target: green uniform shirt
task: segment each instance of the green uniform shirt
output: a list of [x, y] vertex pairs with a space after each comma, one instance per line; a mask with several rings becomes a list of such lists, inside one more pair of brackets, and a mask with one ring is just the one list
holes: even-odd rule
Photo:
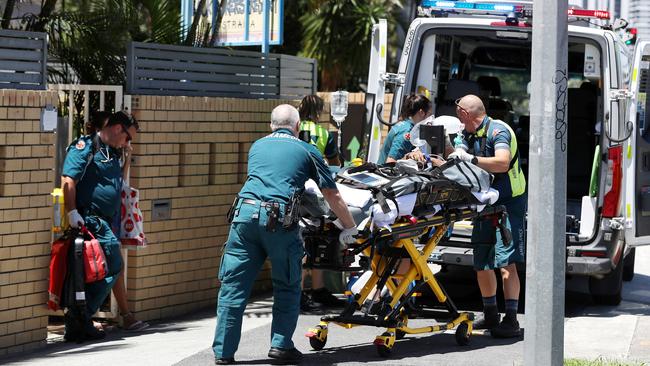
[[93, 139], [95, 135], [78, 137], [68, 148], [63, 168], [62, 175], [76, 180], [76, 206], [79, 212], [85, 216], [91, 213], [106, 218], [112, 218], [120, 204], [120, 193], [122, 185], [122, 172], [120, 166], [118, 150], [106, 145], [97, 138], [99, 145], [92, 161], [88, 160], [93, 151]]
[[320, 188], [337, 188], [326, 163], [316, 147], [301, 140], [294, 136], [290, 130], [281, 128], [271, 134], [256, 141], [251, 147], [248, 158], [248, 177], [238, 196], [242, 198], [256, 199], [262, 201], [274, 201], [286, 204], [293, 193], [304, 188], [305, 182], [310, 178], [314, 180]]
[[[510, 198], [517, 197], [525, 193], [526, 185], [525, 178], [521, 169], [518, 154], [518, 148], [516, 136], [510, 127], [503, 121], [492, 119], [486, 116], [474, 134], [463, 131], [461, 144], [463, 148], [478, 156], [495, 157], [495, 151], [501, 149], [509, 149], [511, 158], [511, 167], [509, 171], [505, 173], [494, 173], [494, 180], [491, 187], [499, 191], [499, 198], [498, 203], [509, 200]], [[481, 141], [485, 136], [485, 144], [484, 151], [481, 151]], [[489, 130], [485, 130], [489, 120]]]
[[308, 120], [300, 122], [300, 131], [309, 131], [311, 144], [317, 147], [323, 156], [329, 159], [335, 158], [338, 154], [338, 150], [332, 134], [327, 129], [312, 121]]
[[387, 158], [392, 158], [396, 160], [403, 158], [407, 153], [411, 152], [414, 148], [410, 141], [410, 132], [414, 126], [412, 119], [407, 119], [398, 123], [392, 127], [387, 136], [383, 146], [377, 164], [386, 164]]

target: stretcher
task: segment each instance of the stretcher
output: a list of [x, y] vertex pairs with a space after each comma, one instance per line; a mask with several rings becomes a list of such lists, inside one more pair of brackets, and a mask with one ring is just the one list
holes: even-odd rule
[[[472, 333], [473, 313], [459, 311], [426, 263], [436, 246], [448, 233], [454, 222], [482, 217], [493, 217], [496, 229], [505, 230], [505, 208], [501, 206], [482, 206], [482, 202], [475, 198], [468, 188], [447, 179], [439, 179], [432, 177], [424, 181], [418, 179], [416, 204], [413, 210], [419, 215], [401, 215], [393, 223], [379, 227], [370, 220], [360, 221], [361, 230], [356, 243], [341, 251], [337, 243], [339, 229], [325, 217], [318, 219], [310, 218], [303, 223], [303, 236], [307, 253], [307, 267], [343, 271], [355, 271], [364, 269], [371, 272], [370, 276], [358, 292], [350, 294], [350, 300], [341, 313], [323, 316], [318, 324], [306, 333], [313, 350], [322, 350], [327, 342], [329, 325], [334, 324], [348, 329], [359, 326], [372, 326], [386, 329], [373, 342], [380, 356], [388, 357], [393, 350], [396, 342], [407, 334], [417, 334], [439, 332], [455, 329], [455, 340], [460, 345], [468, 345]], [[430, 290], [439, 304], [436, 308], [428, 308], [416, 301], [417, 296], [426, 290]], [[410, 327], [409, 320], [415, 317], [435, 320], [430, 326]], [[397, 271], [401, 263], [409, 263], [408, 270]], [[373, 191], [373, 197], [382, 196], [382, 189]], [[389, 176], [379, 173], [389, 181], [396, 181]], [[339, 183], [347, 180], [339, 175]], [[355, 260], [361, 255], [362, 260]]]

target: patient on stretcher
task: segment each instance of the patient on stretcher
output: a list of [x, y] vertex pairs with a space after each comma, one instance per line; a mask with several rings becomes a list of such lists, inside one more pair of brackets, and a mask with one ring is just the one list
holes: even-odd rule
[[[400, 217], [409, 216], [434, 215], [445, 206], [462, 206], [475, 205], [478, 212], [488, 204], [494, 204], [498, 198], [498, 192], [490, 187], [490, 174], [475, 166], [456, 161], [445, 162], [439, 167], [429, 167], [429, 171], [417, 170], [406, 160], [401, 160], [396, 163], [381, 167], [370, 164], [345, 170], [339, 173], [337, 179], [337, 186], [343, 199], [347, 204], [358, 226], [363, 229], [369, 222], [374, 227], [388, 229]], [[309, 180], [305, 185], [302, 208], [303, 217], [318, 217], [329, 216], [329, 210], [315, 182]]]

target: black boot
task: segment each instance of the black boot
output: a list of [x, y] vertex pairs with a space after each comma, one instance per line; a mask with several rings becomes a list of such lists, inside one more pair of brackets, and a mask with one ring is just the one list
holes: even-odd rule
[[67, 342], [75, 342], [80, 343], [85, 340], [84, 331], [84, 320], [81, 314], [75, 309], [70, 308], [65, 311], [64, 316], [65, 331], [64, 336], [64, 340]]
[[339, 299], [331, 293], [328, 289], [323, 287], [324, 288], [316, 289], [312, 290], [312, 300], [316, 303], [320, 304], [322, 306], [330, 308], [339, 308], [345, 306], [346, 302], [343, 300]]
[[302, 291], [301, 294], [300, 305], [300, 309], [302, 313], [307, 313], [322, 310], [320, 306], [314, 303], [312, 299], [306, 291]]
[[483, 329], [488, 329], [490, 330], [498, 326], [500, 321], [500, 315], [496, 306], [489, 306], [484, 308], [483, 317], [479, 319], [473, 323], [473, 328], [478, 330]]
[[503, 319], [500, 324], [491, 330], [491, 335], [496, 338], [511, 338], [520, 337], [522, 332], [515, 314], [507, 314]]
[[273, 363], [278, 364], [296, 364], [300, 362], [303, 358], [303, 354], [295, 348], [290, 349], [286, 349], [273, 347], [268, 351], [268, 357], [274, 360]]
[[218, 365], [223, 365], [234, 364], [235, 362], [234, 356], [229, 358], [216, 358], [215, 360], [215, 364]]

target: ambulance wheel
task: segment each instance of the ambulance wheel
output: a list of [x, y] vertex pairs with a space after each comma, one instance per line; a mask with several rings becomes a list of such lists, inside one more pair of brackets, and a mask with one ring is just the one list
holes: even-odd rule
[[623, 277], [623, 270], [624, 264], [622, 260], [614, 270], [600, 279], [596, 279], [595, 277], [591, 277], [589, 283], [589, 288], [594, 302], [599, 305], [611, 306], [615, 306], [619, 305], [621, 301], [621, 297]]
[[386, 358], [391, 356], [392, 349], [384, 345], [377, 345], [377, 351], [380, 357], [382, 357]]
[[460, 346], [464, 346], [469, 344], [470, 340], [470, 335], [469, 328], [467, 323], [464, 322], [459, 324], [455, 332], [455, 339], [458, 345]]
[[635, 264], [635, 249], [637, 248], [632, 248], [624, 260], [623, 275], [623, 281], [629, 282], [633, 279], [635, 272], [634, 268]]
[[327, 337], [326, 337], [321, 341], [319, 338], [315, 337], [310, 337], [309, 340], [309, 342], [313, 350], [319, 351], [323, 349], [326, 344], [327, 340]]

